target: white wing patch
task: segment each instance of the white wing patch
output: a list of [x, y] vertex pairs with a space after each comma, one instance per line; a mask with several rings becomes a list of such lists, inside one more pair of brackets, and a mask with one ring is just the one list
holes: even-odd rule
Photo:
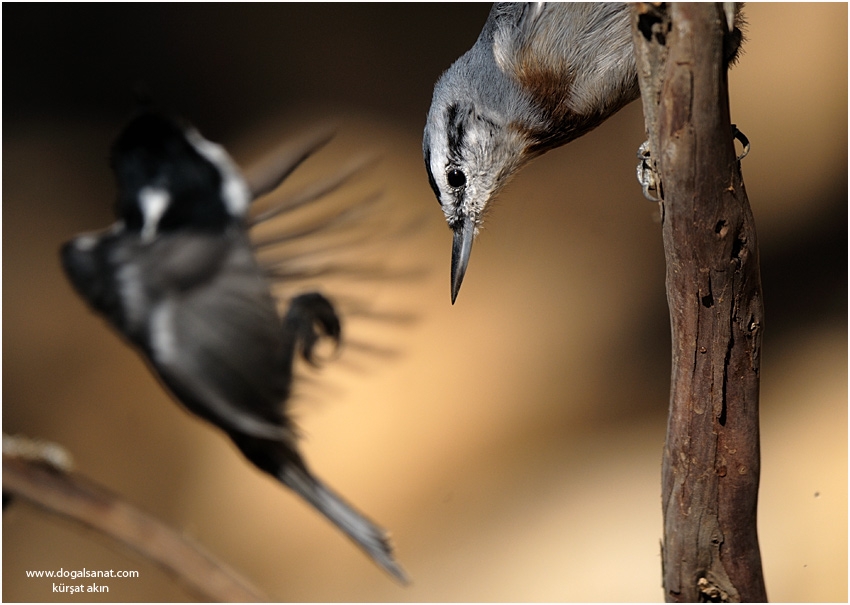
[[144, 187], [139, 191], [138, 198], [139, 204], [143, 217], [143, 225], [141, 233], [141, 237], [143, 241], [148, 242], [152, 240], [156, 234], [158, 225], [161, 218], [167, 209], [171, 201], [171, 197], [168, 191], [162, 188], [148, 187]]
[[150, 340], [153, 359], [164, 365], [174, 362], [177, 356], [177, 347], [173, 308], [172, 304], [166, 299], [153, 308], [150, 318]]
[[217, 167], [222, 177], [221, 195], [230, 215], [236, 218], [242, 218], [246, 213], [252, 199], [250, 191], [238, 168], [223, 147], [204, 138], [197, 130], [189, 129], [186, 133], [187, 140], [198, 152]]
[[147, 318], [145, 313], [148, 303], [138, 264], [134, 262], [124, 262], [118, 266], [115, 274], [120, 297], [128, 325], [133, 329], [144, 324]]

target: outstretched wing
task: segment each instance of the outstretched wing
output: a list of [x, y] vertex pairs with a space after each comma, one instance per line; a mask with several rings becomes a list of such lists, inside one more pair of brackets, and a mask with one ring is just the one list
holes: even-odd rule
[[152, 301], [147, 327], [150, 359], [158, 375], [183, 404], [193, 412], [226, 430], [269, 439], [289, 438], [289, 431], [281, 407], [287, 396], [291, 375], [284, 347], [282, 324], [265, 278], [255, 261], [249, 244], [243, 233], [235, 229], [223, 235], [208, 236], [190, 233], [161, 236], [137, 261], [157, 266], [157, 271], [139, 271], [143, 275], [155, 276], [146, 285]]

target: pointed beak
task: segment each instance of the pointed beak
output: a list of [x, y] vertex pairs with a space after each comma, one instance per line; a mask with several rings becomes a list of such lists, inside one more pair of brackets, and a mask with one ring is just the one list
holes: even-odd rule
[[454, 231], [451, 267], [451, 296], [452, 304], [454, 304], [463, 280], [469, 260], [474, 236], [475, 227], [473, 218], [467, 217], [462, 224], [457, 226]]

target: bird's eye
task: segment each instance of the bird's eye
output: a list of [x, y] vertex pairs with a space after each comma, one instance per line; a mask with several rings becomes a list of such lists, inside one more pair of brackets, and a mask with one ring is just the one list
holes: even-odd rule
[[454, 167], [447, 172], [447, 181], [450, 187], [454, 188], [458, 188], [463, 187], [466, 183], [466, 177], [463, 171]]

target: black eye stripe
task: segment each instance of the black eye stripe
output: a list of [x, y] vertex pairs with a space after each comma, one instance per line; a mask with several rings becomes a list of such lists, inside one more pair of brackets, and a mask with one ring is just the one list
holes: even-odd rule
[[447, 123], [450, 128], [453, 127], [457, 119], [458, 111], [458, 104], [454, 103], [449, 106], [446, 111], [447, 119]]
[[429, 183], [436, 196], [438, 203], [442, 204], [440, 191], [432, 172], [430, 160], [431, 160], [431, 155], [430, 148], [427, 148], [424, 157], [427, 174]]
[[452, 162], [457, 163], [463, 156], [464, 141], [466, 133], [466, 128], [463, 118], [460, 114], [459, 108], [457, 104], [452, 104], [447, 109], [447, 114], [446, 114], [448, 158]]

